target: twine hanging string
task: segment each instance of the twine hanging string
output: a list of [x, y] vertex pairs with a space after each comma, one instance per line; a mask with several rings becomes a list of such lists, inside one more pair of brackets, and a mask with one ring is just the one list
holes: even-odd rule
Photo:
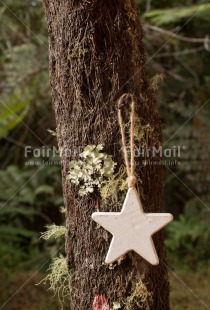
[[[134, 96], [131, 94], [123, 94], [118, 101], [118, 119], [120, 127], [121, 134], [122, 140], [122, 147], [125, 161], [128, 178], [128, 187], [135, 187], [136, 182], [136, 178], [134, 174], [135, 169], [134, 150], [134, 133], [135, 103]], [[129, 158], [126, 146], [126, 142], [125, 131], [123, 123], [122, 110], [123, 106], [128, 102], [131, 103], [130, 124], [130, 161], [129, 163]]]

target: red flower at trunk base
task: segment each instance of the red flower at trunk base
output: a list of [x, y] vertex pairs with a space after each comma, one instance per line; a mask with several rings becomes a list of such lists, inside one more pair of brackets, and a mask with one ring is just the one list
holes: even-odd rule
[[93, 309], [96, 310], [110, 310], [110, 308], [107, 298], [106, 299], [105, 295], [101, 295], [97, 294], [94, 299], [93, 304]]

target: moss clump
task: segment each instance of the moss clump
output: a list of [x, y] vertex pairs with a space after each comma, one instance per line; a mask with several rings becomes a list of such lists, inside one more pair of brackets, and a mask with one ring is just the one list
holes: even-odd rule
[[154, 131], [154, 130], [149, 123], [145, 125], [142, 125], [140, 118], [137, 116], [135, 116], [135, 124], [136, 124], [134, 129], [134, 133], [135, 141], [136, 142], [138, 143], [140, 148], [145, 148], [147, 147], [149, 143], [148, 143], [151, 138]]
[[125, 167], [121, 167], [118, 172], [112, 176], [107, 180], [103, 182], [101, 188], [98, 190], [100, 190], [100, 194], [102, 198], [102, 200], [106, 201], [108, 199], [114, 196], [118, 191], [119, 188], [122, 192], [123, 191], [127, 189], [127, 185], [126, 172]]
[[163, 81], [164, 77], [164, 75], [162, 74], [158, 74], [154, 76], [153, 76], [151, 80], [150, 81], [150, 85], [151, 89], [155, 92], [159, 89], [159, 82], [162, 81]]
[[149, 310], [151, 305], [153, 301], [152, 297], [152, 293], [148, 291], [146, 285], [141, 281], [139, 281], [135, 286], [131, 295], [127, 298], [127, 302], [126, 303], [127, 309], [131, 310], [135, 307], [138, 306], [140, 310], [141, 309]]
[[67, 211], [66, 207], [62, 206], [60, 207], [60, 211], [62, 214], [66, 214], [67, 212]]
[[61, 256], [54, 258], [48, 270], [49, 274], [38, 284], [44, 283], [45, 284], [49, 283], [49, 290], [52, 290], [54, 293], [54, 295], [57, 295], [62, 306], [66, 298], [70, 298], [70, 289], [69, 282], [72, 271], [70, 269], [69, 271], [67, 260], [63, 255], [59, 255]]
[[48, 231], [46, 231], [42, 233], [41, 232], [41, 237], [39, 237], [45, 240], [50, 240], [48, 239], [52, 238], [56, 239], [60, 237], [65, 237], [65, 236], [67, 232], [67, 228], [64, 226], [58, 226], [54, 224], [50, 225], [48, 225], [46, 226], [47, 230]]

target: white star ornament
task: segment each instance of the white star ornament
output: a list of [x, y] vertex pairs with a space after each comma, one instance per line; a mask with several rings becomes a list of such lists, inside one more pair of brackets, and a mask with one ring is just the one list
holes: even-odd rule
[[156, 265], [160, 262], [151, 236], [172, 221], [174, 217], [169, 213], [144, 213], [142, 205], [137, 192], [135, 188], [129, 188], [121, 212], [96, 212], [92, 214], [92, 219], [99, 224], [113, 235], [113, 237], [105, 260], [107, 264], [112, 263], [117, 260], [123, 255], [132, 250], [137, 253], [146, 260], [153, 265]]

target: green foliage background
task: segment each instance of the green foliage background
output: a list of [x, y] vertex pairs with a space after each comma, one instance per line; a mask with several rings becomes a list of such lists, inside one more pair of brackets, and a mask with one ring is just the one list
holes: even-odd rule
[[[52, 223], [61, 224], [63, 219], [59, 212], [59, 208], [62, 203], [62, 197], [60, 167], [58, 164], [47, 165], [48, 158], [24, 158], [24, 148], [28, 145], [34, 148], [45, 146], [52, 147], [57, 145], [56, 139], [46, 129], [55, 129], [54, 114], [50, 94], [48, 64], [47, 36], [41, 0], [5, 0], [0, 2], [0, 18], [1, 22], [0, 47], [0, 178], [0, 267], [3, 272], [16, 274], [21, 270], [30, 270], [45, 269], [47, 265], [42, 266], [44, 261], [53, 256], [61, 245], [58, 241], [45, 244], [39, 238], [39, 232], [44, 230], [45, 225]], [[174, 157], [173, 160], [179, 161], [180, 165], [164, 165], [164, 183], [163, 204], [166, 210], [175, 214], [175, 221], [166, 229], [166, 242], [170, 266], [171, 269], [198, 270], [209, 265], [210, 252], [209, 248], [210, 228], [209, 210], [210, 206], [209, 184], [210, 176], [209, 160], [210, 120], [210, 61], [208, 44], [187, 42], [171, 36], [164, 32], [160, 33], [148, 26], [154, 26], [190, 38], [204, 38], [208, 41], [210, 22], [210, 4], [203, 1], [184, 1], [174, 0], [169, 2], [164, 0], [143, 1], [137, 0], [141, 18], [144, 24], [145, 37], [144, 42], [152, 81], [160, 80], [160, 84], [154, 83], [154, 87], [159, 88], [157, 94], [159, 111], [163, 124], [165, 148], [177, 145], [182, 147], [181, 158]], [[156, 75], [161, 73], [164, 77], [162, 82]], [[13, 309], [11, 305], [4, 309]], [[25, 165], [30, 160], [32, 165]], [[194, 309], [192, 304], [189, 309]]]

